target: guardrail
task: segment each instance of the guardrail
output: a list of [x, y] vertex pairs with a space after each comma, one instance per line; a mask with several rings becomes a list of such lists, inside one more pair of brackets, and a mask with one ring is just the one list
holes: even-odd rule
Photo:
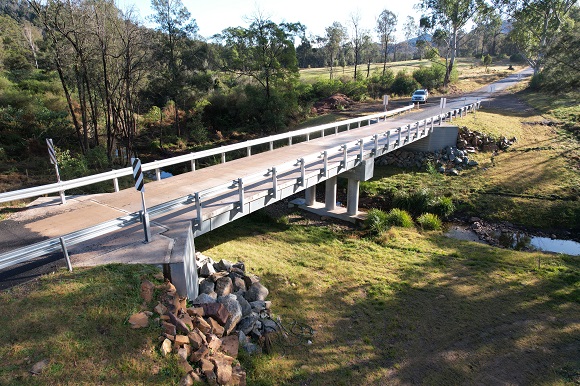
[[[194, 193], [148, 208], [151, 217], [174, 210], [185, 205], [196, 204], [196, 227], [200, 227], [204, 220], [216, 213], [216, 211], [204, 213], [203, 205], [207, 198], [215, 199], [231, 195], [234, 199], [227, 209], [237, 208], [245, 214], [250, 200], [246, 196], [245, 186], [255, 183], [272, 184], [264, 193], [252, 195], [253, 200], [268, 194], [279, 200], [282, 187], [291, 184], [300, 184], [304, 186], [306, 179], [313, 174], [320, 174], [327, 178], [330, 170], [334, 168], [345, 171], [366, 159], [374, 158], [426, 136], [433, 130], [434, 124], [462, 116], [479, 108], [480, 101], [426, 119], [369, 136], [315, 153], [306, 155], [298, 160], [273, 166], [260, 172], [238, 178], [232, 182]], [[94, 226], [70, 233], [58, 238], [53, 238], [18, 249], [0, 255], [0, 270], [28, 260], [60, 251], [68, 257], [67, 246], [71, 246], [134, 224], [141, 222], [142, 218], [141, 212], [135, 212]], [[280, 176], [285, 173], [290, 182], [280, 183]], [[307, 173], [314, 167], [315, 171]], [[294, 178], [291, 174], [298, 174]], [[322, 164], [319, 168], [314, 166]]]
[[[148, 171], [155, 170], [156, 180], [161, 180], [160, 174], [161, 168], [182, 163], [190, 162], [192, 171], [196, 168], [195, 164], [196, 160], [218, 155], [221, 155], [221, 162], [225, 163], [227, 153], [243, 149], [247, 149], [247, 157], [252, 155], [252, 147], [269, 143], [270, 150], [274, 150], [274, 142], [282, 140], [288, 140], [288, 145], [292, 145], [293, 139], [297, 137], [305, 136], [308, 142], [311, 134], [318, 133], [323, 137], [328, 129], [334, 129], [334, 134], [338, 133], [340, 127], [346, 126], [346, 130], [350, 130], [352, 125], [356, 125], [357, 129], [366, 120], [368, 125], [373, 120], [379, 120], [405, 112], [413, 108], [413, 105], [390, 111], [378, 113], [366, 116], [312, 127], [293, 131], [210, 149], [142, 164], [142, 171]], [[0, 193], [0, 202], [7, 202], [49, 194], [63, 192], [67, 190], [112, 180], [115, 192], [119, 191], [118, 178], [132, 175], [131, 167], [124, 168], [71, 180], [8, 192]]]

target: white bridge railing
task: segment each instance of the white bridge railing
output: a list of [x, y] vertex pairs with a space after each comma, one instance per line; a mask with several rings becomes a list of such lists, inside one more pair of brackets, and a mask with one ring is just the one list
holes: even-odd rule
[[[405, 112], [413, 108], [413, 104], [405, 107], [386, 112], [376, 113], [371, 115], [312, 127], [293, 131], [210, 149], [143, 164], [141, 170], [146, 171], [155, 170], [156, 180], [160, 180], [161, 168], [182, 163], [190, 162], [192, 171], [196, 169], [196, 161], [205, 158], [215, 156], [221, 156], [221, 162], [226, 163], [226, 154], [235, 151], [246, 149], [248, 157], [252, 155], [252, 148], [259, 145], [269, 144], [270, 151], [274, 149], [275, 141], [287, 140], [288, 145], [292, 145], [294, 137], [305, 137], [308, 142], [311, 135], [319, 133], [322, 138], [328, 130], [334, 129], [334, 134], [338, 133], [340, 127], [344, 127], [348, 130], [360, 127], [365, 122], [369, 124], [374, 120], [379, 120]], [[61, 192], [106, 181], [113, 181], [114, 191], [119, 191], [118, 178], [132, 176], [132, 171], [131, 167], [124, 168], [71, 180], [8, 192], [0, 193], [0, 202], [7, 202]]]
[[[433, 130], [434, 125], [466, 114], [479, 108], [480, 101], [429, 118], [326, 149], [324, 151], [306, 155], [295, 161], [278, 164], [257, 173], [240, 177], [232, 182], [190, 194], [150, 208], [149, 213], [152, 217], [188, 205], [195, 204], [194, 233], [198, 236], [210, 230], [203, 224], [213, 217], [232, 210], [238, 210], [242, 215], [251, 212], [251, 202], [267, 196], [279, 200], [285, 187], [294, 186], [297, 192], [306, 186], [306, 181], [313, 176], [328, 177], [331, 171], [333, 176], [357, 166], [366, 159], [377, 157], [429, 135]], [[94, 226], [8, 252], [0, 255], [0, 270], [4, 268], [45, 255], [61, 251], [68, 257], [67, 246], [71, 246], [134, 224], [142, 222], [142, 212], [136, 212]], [[343, 121], [310, 129], [300, 130], [303, 134], [290, 133], [269, 137], [259, 143], [275, 141], [274, 137], [290, 138], [335, 127], [337, 133], [339, 126], [363, 121], [385, 117], [384, 112], [355, 120]], [[173, 164], [184, 155], [172, 159], [150, 163], [148, 170], [154, 169], [153, 165], [157, 167]], [[248, 142], [234, 145], [239, 149], [248, 146]], [[247, 186], [258, 193], [248, 194]], [[260, 140], [250, 141], [253, 147]], [[209, 206], [216, 207], [209, 211]], [[398, 109], [404, 111], [410, 108]], [[394, 114], [401, 111], [391, 111]], [[51, 192], [58, 192], [60, 188]]]

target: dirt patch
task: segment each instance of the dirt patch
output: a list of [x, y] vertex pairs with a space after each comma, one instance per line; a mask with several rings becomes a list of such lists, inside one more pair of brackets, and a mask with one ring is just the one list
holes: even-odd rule
[[314, 104], [313, 109], [319, 115], [328, 113], [332, 111], [337, 111], [348, 109], [356, 103], [354, 101], [343, 94], [338, 93], [326, 98], [319, 101]]

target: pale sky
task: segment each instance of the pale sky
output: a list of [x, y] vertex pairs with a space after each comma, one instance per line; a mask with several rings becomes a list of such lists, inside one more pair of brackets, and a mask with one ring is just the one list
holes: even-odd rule
[[[332, 1], [300, 0], [281, 1], [247, 0], [181, 0], [185, 6], [196, 20], [201, 36], [208, 38], [228, 27], [241, 26], [246, 28], [249, 24], [244, 19], [252, 16], [258, 10], [274, 22], [300, 22], [307, 27], [307, 35], [324, 35], [324, 29], [336, 21], [348, 27], [349, 15], [358, 12], [361, 17], [361, 27], [370, 30], [373, 37], [377, 40], [375, 31], [376, 19], [383, 9], [387, 9], [398, 15], [397, 40], [403, 40], [402, 27], [409, 15], [413, 16], [418, 24], [420, 14], [412, 7], [419, 0], [386, 1], [382, 2], [374, 0], [362, 2], [354, 0], [336, 0]], [[133, 4], [141, 18], [145, 23], [146, 16], [151, 13], [150, 0], [117, 0], [118, 5], [123, 11]]]

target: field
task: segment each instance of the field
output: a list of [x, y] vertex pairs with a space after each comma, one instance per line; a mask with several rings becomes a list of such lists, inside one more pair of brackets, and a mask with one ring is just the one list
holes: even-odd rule
[[[465, 92], [472, 91], [506, 76], [513, 72], [524, 68], [525, 66], [509, 62], [509, 60], [501, 60], [488, 67], [487, 72], [485, 67], [481, 64], [481, 60], [473, 58], [458, 58], [456, 61], [456, 67], [459, 74], [458, 83], [454, 85], [451, 91], [455, 92], [460, 91]], [[432, 63], [428, 60], [409, 60], [411, 61], [393, 62], [388, 62], [387, 67], [391, 69], [395, 74], [401, 70], [404, 70], [410, 73], [421, 66], [430, 66]], [[300, 70], [300, 79], [304, 82], [313, 83], [319, 80], [324, 80], [329, 79], [329, 68], [313, 68]], [[339, 67], [335, 68], [335, 79], [352, 79], [354, 75], [354, 66], [346, 66], [345, 68]], [[370, 73], [377, 72], [382, 73], [383, 63], [372, 63]], [[366, 78], [367, 69], [367, 65], [359, 65], [357, 71], [361, 71]], [[507, 69], [511, 63], [514, 67], [514, 71]], [[433, 96], [437, 94], [434, 90]]]

